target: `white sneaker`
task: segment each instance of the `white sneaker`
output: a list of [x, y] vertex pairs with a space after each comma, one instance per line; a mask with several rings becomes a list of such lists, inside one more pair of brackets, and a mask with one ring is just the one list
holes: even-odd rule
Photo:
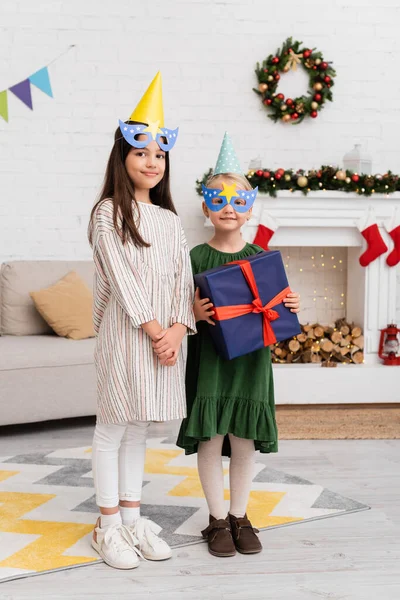
[[100, 520], [98, 518], [92, 539], [92, 546], [109, 566], [119, 569], [132, 569], [139, 566], [138, 549], [137, 551], [138, 541], [133, 535], [131, 531], [121, 523], [107, 528], [100, 528]]
[[158, 536], [162, 528], [148, 518], [140, 517], [129, 528], [134, 537], [137, 541], [137, 547], [138, 549], [145, 559], [157, 561], [169, 559], [172, 555], [171, 549], [167, 543]]

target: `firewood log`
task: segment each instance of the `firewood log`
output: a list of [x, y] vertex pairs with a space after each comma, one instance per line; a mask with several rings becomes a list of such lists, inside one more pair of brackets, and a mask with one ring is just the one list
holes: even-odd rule
[[357, 346], [359, 349], [363, 349], [364, 347], [364, 336], [360, 335], [361, 336], [357, 337], [352, 341], [353, 345]]
[[307, 338], [306, 332], [305, 334], [304, 332], [297, 335], [297, 340], [301, 343], [302, 343], [306, 342]]
[[299, 341], [297, 340], [290, 340], [289, 344], [289, 348], [292, 352], [296, 353], [300, 349], [301, 345]]
[[325, 338], [326, 339], [321, 340], [321, 347], [324, 351], [329, 353], [332, 352], [334, 345], [329, 339]]
[[309, 349], [307, 350], [306, 350], [302, 353], [301, 360], [304, 363], [310, 363], [311, 361], [312, 353], [310, 349]]
[[359, 364], [363, 363], [364, 361], [364, 353], [361, 351], [360, 351], [353, 354], [352, 359], [354, 363]]
[[342, 339], [342, 335], [340, 331], [333, 331], [333, 332], [331, 335], [331, 339], [333, 343], [338, 344], [341, 340]]
[[331, 360], [326, 360], [321, 363], [321, 367], [323, 367], [332, 368], [337, 367], [337, 363]]
[[362, 329], [359, 327], [354, 327], [351, 332], [353, 338], [357, 338], [361, 336], [362, 332]]

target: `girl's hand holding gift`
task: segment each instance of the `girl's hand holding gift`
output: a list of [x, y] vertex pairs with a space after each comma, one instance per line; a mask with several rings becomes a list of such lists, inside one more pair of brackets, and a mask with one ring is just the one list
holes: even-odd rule
[[289, 308], [291, 312], [296, 313], [300, 312], [300, 294], [295, 292], [292, 292], [288, 294], [288, 295], [283, 301], [285, 307]]
[[161, 364], [168, 366], [173, 366], [176, 362], [183, 339], [186, 333], [186, 327], [180, 323], [176, 323], [169, 328], [161, 331], [161, 332], [154, 336], [152, 344], [155, 352], [157, 355]]
[[193, 309], [195, 316], [196, 322], [201, 321], [205, 321], [210, 324], [215, 326], [215, 322], [211, 318], [214, 313], [212, 309], [214, 305], [210, 301], [208, 298], [200, 299], [200, 290], [201, 289], [197, 288], [195, 294], [195, 299]]

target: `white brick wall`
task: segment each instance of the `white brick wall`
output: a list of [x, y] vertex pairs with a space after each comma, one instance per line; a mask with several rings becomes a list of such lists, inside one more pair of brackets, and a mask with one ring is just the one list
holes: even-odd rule
[[[325, 3], [310, 1], [300, 9], [298, 1], [288, 0], [284, 7], [261, 0], [227, 0], [219, 2], [164, 0], [145, 2], [122, 0], [1, 0], [0, 11], [0, 90], [16, 83], [50, 61], [72, 43], [77, 46], [49, 68], [55, 99], [51, 99], [32, 87], [34, 107], [33, 113], [9, 93], [10, 123], [0, 122], [0, 260], [24, 258], [88, 258], [90, 254], [86, 240], [86, 227], [90, 208], [98, 191], [118, 118], [126, 118], [159, 67], [163, 73], [166, 121], [169, 126], [180, 126], [180, 139], [172, 155], [174, 197], [192, 246], [205, 238], [199, 200], [194, 191], [194, 180], [214, 163], [225, 128], [233, 135], [244, 170], [252, 157], [261, 154], [265, 166], [310, 167], [324, 163], [336, 163], [358, 141], [373, 155], [374, 171], [400, 170], [397, 147], [400, 131], [398, 60], [398, 35], [400, 15], [399, 1], [335, 0]], [[317, 122], [305, 123], [296, 128], [270, 122], [253, 91], [255, 63], [270, 54], [289, 34], [323, 51], [326, 59], [334, 61], [338, 74], [334, 91], [334, 103], [326, 107]], [[301, 75], [293, 84], [294, 91], [299, 91]], [[289, 79], [282, 83], [282, 92], [291, 83]]]

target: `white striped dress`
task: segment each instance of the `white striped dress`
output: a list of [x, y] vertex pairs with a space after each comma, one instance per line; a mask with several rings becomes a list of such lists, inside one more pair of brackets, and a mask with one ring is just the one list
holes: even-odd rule
[[191, 333], [196, 331], [193, 311], [194, 287], [188, 247], [179, 218], [172, 212], [155, 205], [140, 203], [140, 215], [136, 214], [140, 233], [150, 247], [136, 247], [131, 241], [124, 245], [113, 224], [113, 200], [105, 200], [96, 210], [90, 229], [95, 264], [94, 295], [94, 325], [96, 336], [95, 361], [97, 372], [98, 407], [97, 422], [102, 423], [118, 423], [136, 420], [144, 421], [164, 421], [186, 417], [186, 407], [184, 383], [184, 359], [182, 350], [174, 367], [161, 366], [154, 352], [151, 339], [140, 326], [156, 318], [164, 329], [177, 322], [185, 325]]

